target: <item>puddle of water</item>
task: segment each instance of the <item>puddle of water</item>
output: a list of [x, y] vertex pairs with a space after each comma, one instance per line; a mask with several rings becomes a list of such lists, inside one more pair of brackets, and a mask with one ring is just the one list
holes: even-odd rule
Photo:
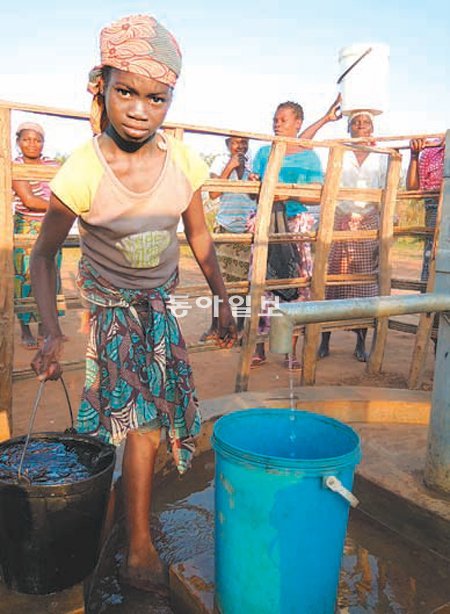
[[[340, 583], [338, 604], [342, 613], [357, 614], [369, 613], [422, 614], [427, 613], [450, 600], [450, 563], [414, 545], [356, 511], [352, 511], [345, 546]], [[167, 564], [181, 562], [202, 554], [213, 551], [214, 511], [214, 453], [210, 451], [195, 459], [192, 469], [181, 479], [174, 472], [155, 488], [154, 509], [152, 520], [153, 532], [156, 545], [163, 559]], [[151, 610], [140, 609], [149, 606], [148, 596], [137, 591], [126, 594], [117, 582], [117, 573], [120, 558], [113, 551], [103, 572], [98, 573], [87, 614], [99, 614], [103, 612], [120, 614], [150, 611], [163, 614], [171, 611], [168, 604], [155, 605]], [[124, 544], [124, 536], [120, 535], [115, 541], [112, 547], [115, 552]]]

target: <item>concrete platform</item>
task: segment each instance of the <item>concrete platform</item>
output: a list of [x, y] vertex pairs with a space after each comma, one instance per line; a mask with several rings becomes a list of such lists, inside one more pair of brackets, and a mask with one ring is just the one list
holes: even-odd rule
[[[450, 500], [426, 489], [421, 478], [426, 451], [426, 436], [430, 407], [430, 393], [394, 389], [333, 386], [295, 388], [292, 394], [286, 388], [264, 393], [244, 393], [203, 401], [201, 407], [205, 422], [198, 443], [198, 454], [210, 448], [210, 437], [215, 420], [223, 414], [240, 409], [255, 407], [289, 408], [292, 396], [295, 407], [329, 415], [352, 424], [362, 436], [363, 460], [358, 469], [355, 485], [355, 490], [364, 512], [413, 541], [445, 557], [450, 558]], [[186, 614], [190, 612], [204, 613], [213, 611], [214, 580], [213, 553], [198, 559], [188, 560], [171, 568], [170, 576], [173, 606], [174, 610]], [[81, 585], [63, 593], [46, 597], [18, 595], [0, 585], [0, 610], [13, 614], [57, 612], [61, 614], [81, 614], [83, 610], [83, 597]], [[162, 445], [157, 462], [157, 471], [162, 477], [173, 463]], [[132, 605], [128, 611], [125, 602], [121, 611], [133, 613]]]
[[[427, 425], [430, 407], [429, 394], [404, 390], [330, 387], [325, 390], [318, 388], [303, 388], [294, 390], [295, 407], [327, 414], [352, 424], [362, 438], [363, 460], [357, 470], [354, 491], [360, 501], [359, 510], [423, 547], [450, 561], [450, 498], [444, 497], [427, 489], [421, 479], [426, 451]], [[214, 567], [213, 552], [173, 566], [170, 571], [172, 601], [175, 612], [210, 614], [214, 611]], [[291, 395], [285, 389], [269, 396], [247, 393], [213, 400], [205, 410], [211, 419], [205, 430], [209, 430], [217, 416], [237, 408], [286, 406], [286, 400]], [[450, 603], [439, 607], [439, 612], [450, 612]]]

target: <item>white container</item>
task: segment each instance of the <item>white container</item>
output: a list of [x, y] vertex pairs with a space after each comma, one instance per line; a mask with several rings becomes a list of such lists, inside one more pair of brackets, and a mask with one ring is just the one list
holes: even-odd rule
[[371, 48], [370, 52], [344, 77], [340, 84], [340, 90], [342, 98], [341, 106], [343, 115], [350, 115], [359, 110], [365, 110], [375, 114], [380, 114], [387, 109], [388, 89], [389, 55], [389, 46], [381, 43], [360, 43], [342, 48], [339, 53], [339, 59], [340, 75], [362, 56], [367, 49]]

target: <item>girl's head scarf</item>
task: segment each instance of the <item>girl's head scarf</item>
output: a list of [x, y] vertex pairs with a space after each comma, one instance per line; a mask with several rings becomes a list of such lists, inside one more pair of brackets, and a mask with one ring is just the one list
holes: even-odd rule
[[181, 70], [181, 53], [178, 45], [173, 35], [153, 17], [146, 15], [132, 15], [123, 18], [102, 29], [100, 35], [100, 47], [101, 63], [93, 68], [89, 75], [88, 91], [93, 94], [90, 117], [91, 126], [96, 135], [106, 129], [107, 121], [104, 103], [102, 69], [106, 66], [148, 77], [167, 85], [174, 87]]

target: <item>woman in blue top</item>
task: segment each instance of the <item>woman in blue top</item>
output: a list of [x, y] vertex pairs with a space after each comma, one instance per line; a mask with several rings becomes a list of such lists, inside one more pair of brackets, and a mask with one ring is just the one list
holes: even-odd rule
[[[284, 159], [279, 174], [278, 181], [282, 183], [291, 183], [304, 184], [321, 183], [323, 178], [322, 166], [319, 158], [315, 152], [296, 143], [288, 143]], [[288, 232], [306, 232], [312, 229], [314, 219], [305, 206], [305, 198], [300, 199], [292, 198], [287, 200], [280, 196], [274, 196], [274, 213], [281, 219], [285, 219]], [[302, 125], [304, 117], [303, 109], [300, 104], [289, 101], [278, 105], [273, 120], [273, 129], [276, 136], [291, 137], [297, 137]], [[298, 266], [283, 270], [279, 262], [272, 262], [273, 267], [277, 270], [277, 278], [290, 277], [310, 277], [312, 272], [311, 248], [309, 243], [302, 242], [294, 244], [298, 252]], [[263, 178], [267, 167], [271, 145], [261, 147], [255, 157], [253, 165], [254, 178]], [[252, 367], [259, 366], [266, 361], [264, 343], [258, 343], [252, 361]], [[306, 300], [310, 298], [309, 288], [294, 290], [291, 298], [285, 293], [282, 300]], [[295, 356], [297, 336], [293, 338], [293, 356], [286, 356], [285, 366], [291, 369], [301, 369], [300, 365]], [[262, 317], [260, 325], [260, 334], [268, 332], [268, 317]], [[271, 270], [271, 250], [269, 246], [268, 267]], [[267, 299], [272, 294], [266, 293]], [[278, 231], [283, 232], [279, 226]]]

